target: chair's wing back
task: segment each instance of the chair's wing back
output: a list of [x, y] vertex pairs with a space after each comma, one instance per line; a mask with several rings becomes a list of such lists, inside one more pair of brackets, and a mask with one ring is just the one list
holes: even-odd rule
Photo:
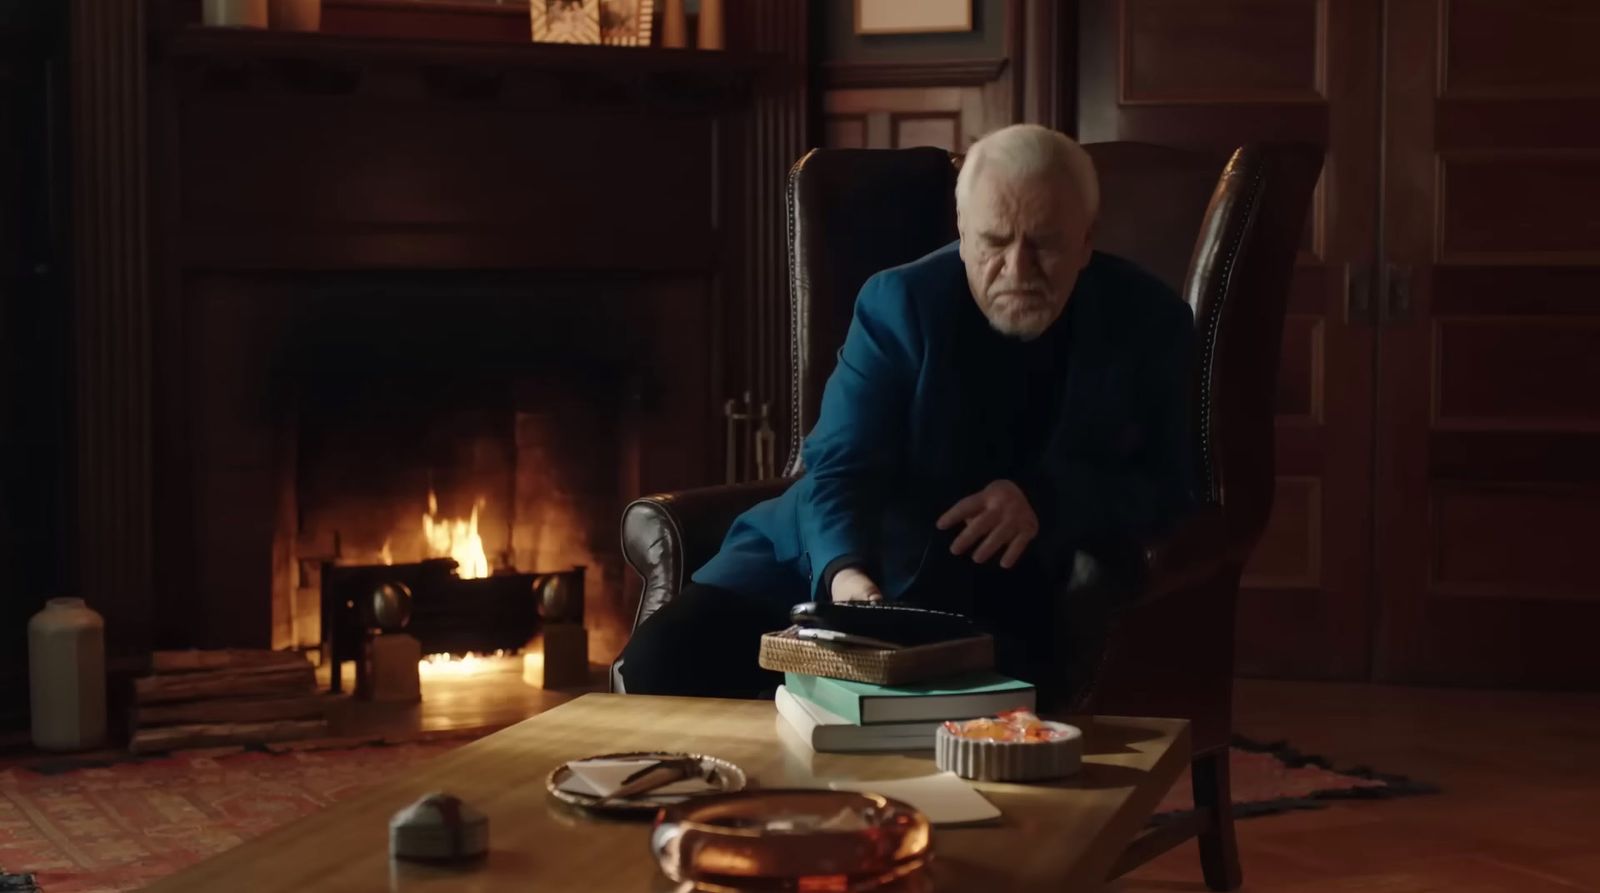
[[1242, 147], [1233, 156], [1218, 181], [1194, 250], [1183, 295], [1195, 311], [1198, 339], [1195, 409], [1201, 459], [1199, 480], [1202, 498], [1222, 507], [1233, 545], [1242, 559], [1255, 544], [1270, 514], [1274, 488], [1274, 413], [1283, 326], [1293, 270], [1314, 188], [1322, 166], [1323, 150], [1309, 144], [1262, 144]]
[[791, 302], [791, 375], [786, 474], [798, 472], [801, 438], [816, 422], [823, 389], [845, 337], [859, 290], [868, 278], [879, 271], [918, 259], [955, 239], [954, 187], [955, 169], [947, 152], [931, 148], [893, 150], [813, 150], [797, 162], [791, 172], [787, 189]]

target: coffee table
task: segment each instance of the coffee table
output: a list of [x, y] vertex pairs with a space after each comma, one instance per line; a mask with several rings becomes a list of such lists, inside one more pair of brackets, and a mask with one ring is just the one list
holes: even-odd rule
[[[600, 753], [651, 750], [702, 752], [734, 761], [761, 787], [822, 786], [816, 779], [883, 779], [912, 777], [936, 771], [930, 754], [814, 754], [779, 720], [770, 702], [589, 694], [437, 758], [407, 777], [396, 779], [234, 848], [147, 888], [156, 893], [394, 891], [401, 893], [571, 891], [593, 892], [671, 890], [649, 850], [649, 823], [591, 819], [547, 798], [546, 774], [564, 761]], [[935, 830], [932, 881], [936, 890], [1049, 890], [1055, 893], [1097, 889], [1189, 760], [1188, 724], [1185, 720], [1099, 717], [1073, 720], [1086, 731], [1085, 765], [1080, 776], [1045, 785], [979, 784], [978, 788], [1005, 813], [997, 825]], [[455, 793], [490, 816], [491, 852], [485, 861], [465, 869], [390, 863], [387, 848], [388, 816], [430, 790]]]

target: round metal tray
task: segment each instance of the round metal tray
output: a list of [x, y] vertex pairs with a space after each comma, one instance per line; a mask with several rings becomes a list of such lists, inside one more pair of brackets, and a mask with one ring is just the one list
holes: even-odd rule
[[[572, 776], [564, 762], [546, 777], [546, 789], [550, 796], [565, 804], [588, 813], [621, 818], [652, 819], [663, 807], [679, 804], [703, 794], [654, 794], [648, 792], [638, 797], [624, 800], [614, 800], [563, 789], [562, 785]], [[740, 767], [723, 759], [707, 755], [663, 752], [629, 752], [592, 755], [574, 761], [606, 759], [679, 759], [687, 757], [699, 760], [704, 770], [711, 774], [709, 780], [716, 789], [706, 794], [726, 794], [744, 790], [748, 781], [745, 772]]]

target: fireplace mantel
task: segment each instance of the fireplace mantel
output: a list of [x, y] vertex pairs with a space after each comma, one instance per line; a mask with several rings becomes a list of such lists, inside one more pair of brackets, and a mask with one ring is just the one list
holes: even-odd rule
[[419, 67], [443, 65], [490, 70], [532, 70], [550, 72], [582, 72], [612, 77], [691, 76], [704, 82], [733, 87], [747, 86], [751, 77], [772, 75], [779, 59], [763, 54], [634, 47], [590, 46], [536, 43], [468, 42], [351, 35], [187, 26], [154, 35], [155, 57], [202, 60], [224, 67], [247, 61], [298, 61], [339, 66], [394, 65]]

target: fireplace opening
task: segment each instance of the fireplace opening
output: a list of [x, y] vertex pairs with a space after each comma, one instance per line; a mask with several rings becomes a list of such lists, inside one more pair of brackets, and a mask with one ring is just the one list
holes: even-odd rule
[[[427, 675], [457, 675], [490, 665], [483, 657], [521, 655], [538, 631], [542, 587], [559, 572], [578, 593], [594, 586], [602, 603], [620, 588], [619, 567], [606, 551], [620, 497], [618, 475], [623, 383], [595, 369], [583, 375], [532, 365], [511, 369], [469, 371], [462, 357], [436, 354], [425, 375], [397, 374], [394, 362], [353, 361], [343, 352], [336, 363], [317, 362], [319, 387], [302, 389], [297, 402], [294, 627], [298, 645], [321, 644], [338, 669], [345, 660], [360, 661], [360, 633], [372, 626], [368, 599], [375, 588], [390, 583], [403, 587], [410, 621], [405, 631], [420, 640]], [[605, 651], [615, 623], [594, 629], [596, 651]], [[615, 617], [598, 609], [601, 623]]]
[[541, 583], [553, 574], [578, 575], [591, 659], [607, 662], [625, 641], [629, 612], [615, 530], [624, 498], [636, 484], [637, 421], [646, 401], [641, 352], [579, 306], [485, 296], [437, 300], [378, 292], [327, 301], [301, 301], [282, 322], [274, 351], [272, 415], [278, 439], [278, 519], [272, 584], [277, 643], [326, 653], [334, 631], [326, 601], [329, 568], [448, 568], [450, 578], [475, 585], [453, 586], [457, 616], [480, 605], [477, 619], [441, 615], [438, 587], [415, 591], [413, 628], [430, 618], [448, 628], [407, 629], [424, 643], [426, 670], [434, 675], [471, 669], [468, 657], [515, 654], [531, 642], [507, 640], [508, 630], [540, 631], [490, 594], [516, 587], [529, 604], [538, 604]]
[[[695, 346], [717, 328], [706, 283], [692, 276], [584, 273], [429, 273], [363, 271], [289, 274], [210, 274], [192, 281], [187, 391], [192, 428], [184, 468], [193, 497], [184, 514], [192, 548], [172, 552], [176, 594], [162, 603], [162, 647], [274, 647], [319, 651], [326, 636], [321, 600], [324, 567], [405, 566], [449, 559], [465, 581], [582, 570], [583, 619], [590, 662], [606, 664], [627, 640], [638, 592], [617, 547], [617, 525], [625, 502], [641, 493], [703, 484], [719, 472], [713, 395], [723, 392], [716, 357]], [[481, 646], [440, 648], [457, 657], [513, 649], [486, 636]]]

